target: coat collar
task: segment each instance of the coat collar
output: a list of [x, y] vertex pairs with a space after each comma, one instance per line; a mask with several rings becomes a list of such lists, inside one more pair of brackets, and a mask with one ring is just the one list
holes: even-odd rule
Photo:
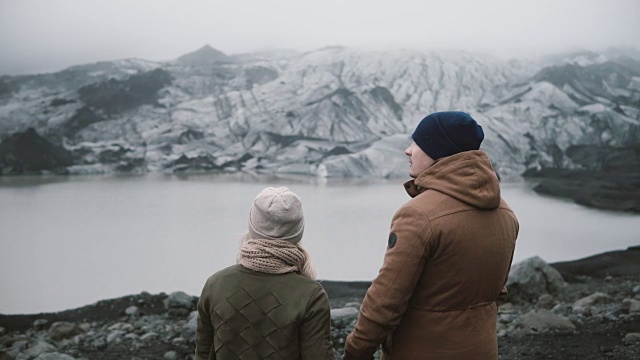
[[426, 190], [426, 188], [421, 187], [418, 185], [416, 185], [414, 180], [413, 179], [404, 183], [404, 187], [409, 196], [413, 198], [420, 194], [422, 192]]

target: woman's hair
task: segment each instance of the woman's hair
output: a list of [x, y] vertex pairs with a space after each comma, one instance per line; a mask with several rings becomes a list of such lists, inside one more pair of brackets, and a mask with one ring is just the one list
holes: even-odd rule
[[303, 253], [305, 258], [305, 260], [303, 263], [302, 269], [300, 269], [300, 274], [304, 276], [312, 279], [316, 279], [317, 274], [315, 266], [313, 263], [309, 253], [304, 246], [303, 247], [300, 243], [296, 244]]

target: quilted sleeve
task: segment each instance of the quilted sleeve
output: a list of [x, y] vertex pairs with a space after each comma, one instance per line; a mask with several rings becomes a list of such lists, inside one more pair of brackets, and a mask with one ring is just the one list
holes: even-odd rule
[[211, 323], [209, 304], [207, 297], [207, 285], [205, 285], [197, 305], [198, 317], [196, 332], [196, 341], [195, 360], [205, 360], [216, 359], [216, 355], [213, 351], [214, 329]]
[[328, 297], [322, 286], [318, 286], [310, 298], [304, 320], [300, 330], [300, 343], [301, 359], [306, 360], [311, 359], [316, 360], [334, 360], [334, 355], [330, 338], [331, 332], [331, 324], [330, 307]]

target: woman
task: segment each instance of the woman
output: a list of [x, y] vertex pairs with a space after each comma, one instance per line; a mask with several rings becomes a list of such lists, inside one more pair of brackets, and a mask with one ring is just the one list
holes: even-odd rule
[[308, 254], [299, 244], [304, 231], [304, 220], [301, 201], [298, 196], [285, 187], [274, 188], [269, 187], [259, 192], [250, 209], [248, 231], [243, 240], [236, 264], [214, 274], [207, 280], [198, 303], [199, 316], [196, 343], [196, 360], [215, 359], [281, 359], [285, 360], [304, 359], [334, 359], [330, 338], [330, 309], [327, 294], [315, 280], [315, 273]]

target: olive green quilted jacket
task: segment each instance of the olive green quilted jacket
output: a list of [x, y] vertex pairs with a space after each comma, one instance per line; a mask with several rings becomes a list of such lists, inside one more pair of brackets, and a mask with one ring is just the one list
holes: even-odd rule
[[334, 359], [330, 336], [330, 309], [327, 295], [321, 285], [315, 281], [295, 273], [274, 275], [253, 271], [240, 265], [234, 265], [216, 273], [207, 280], [198, 303], [198, 318], [196, 345], [196, 360], [264, 359], [279, 360]]

